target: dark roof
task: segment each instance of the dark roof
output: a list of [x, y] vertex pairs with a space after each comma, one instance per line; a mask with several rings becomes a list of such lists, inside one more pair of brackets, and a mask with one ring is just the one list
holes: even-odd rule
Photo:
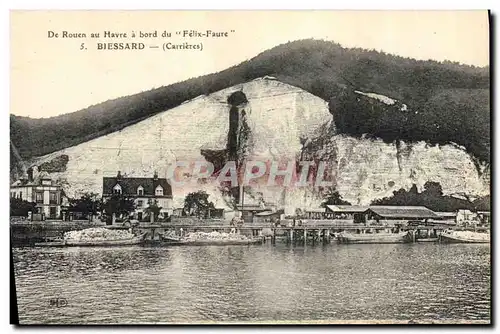
[[367, 206], [346, 205], [345, 205], [327, 205], [327, 207], [330, 211], [338, 213], [361, 213], [367, 211], [369, 207]]
[[172, 190], [170, 185], [165, 178], [135, 178], [123, 177], [119, 179], [116, 177], [103, 177], [103, 195], [108, 195], [113, 193], [113, 189], [118, 183], [122, 189], [122, 194], [126, 196], [137, 196], [137, 191], [140, 185], [144, 190], [144, 196], [155, 196], [155, 190], [159, 184], [163, 189], [163, 193], [165, 197], [172, 197]]
[[443, 217], [455, 217], [457, 216], [457, 212], [435, 212], [438, 216]]
[[259, 204], [243, 204], [243, 207], [241, 204], [237, 204], [236, 206], [237, 210], [242, 211], [270, 211], [270, 208], [264, 207]]
[[382, 217], [401, 218], [418, 218], [423, 219], [440, 218], [437, 214], [431, 210], [423, 206], [370, 206], [369, 209], [371, 211]]
[[258, 213], [254, 216], [264, 217], [276, 215], [279, 215], [284, 214], [284, 209], [280, 209], [280, 210], [274, 212], [272, 211], [266, 211]]

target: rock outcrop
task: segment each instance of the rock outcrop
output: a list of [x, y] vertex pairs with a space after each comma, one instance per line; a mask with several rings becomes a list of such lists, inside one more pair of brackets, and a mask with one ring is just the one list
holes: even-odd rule
[[[461, 148], [452, 145], [438, 146], [429, 146], [422, 142], [412, 144], [401, 142], [388, 144], [378, 140], [363, 138], [359, 139], [337, 134], [332, 117], [325, 101], [301, 89], [280, 82], [272, 78], [261, 78], [188, 101], [177, 107], [158, 114], [122, 130], [36, 159], [34, 165], [41, 165], [63, 155], [69, 157], [64, 169], [53, 169], [51, 175], [62, 182], [68, 195], [74, 196], [87, 191], [102, 193], [102, 177], [113, 176], [120, 170], [124, 176], [147, 177], [157, 170], [160, 176], [165, 176], [168, 166], [178, 160], [196, 161], [215, 160], [220, 165], [223, 160], [227, 159], [230, 106], [227, 98], [240, 90], [248, 100], [237, 111], [245, 113], [246, 135], [244, 153], [247, 159], [280, 160], [306, 160], [311, 158], [328, 161], [333, 167], [334, 185], [345, 199], [355, 204], [367, 204], [373, 199], [390, 195], [393, 191], [403, 187], [408, 188], [414, 183], [421, 187], [428, 180], [440, 182], [446, 194], [463, 193], [483, 195], [489, 192], [489, 170], [479, 173], [470, 156]], [[313, 187], [285, 189], [278, 187], [271, 188], [264, 186], [250, 190], [267, 200], [291, 207], [318, 206], [322, 198]], [[208, 184], [191, 184], [173, 188], [175, 204], [181, 205], [184, 195], [201, 187], [211, 195], [210, 199], [220, 206], [226, 206], [227, 198], [222, 196], [216, 185]]]

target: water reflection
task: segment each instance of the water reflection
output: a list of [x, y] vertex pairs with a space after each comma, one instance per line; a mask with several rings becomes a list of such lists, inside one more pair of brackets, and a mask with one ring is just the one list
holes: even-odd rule
[[[216, 320], [216, 321], [354, 319], [412, 319], [419, 318], [442, 319], [489, 319], [490, 301], [490, 251], [487, 245], [463, 245], [405, 244], [399, 245], [334, 245], [311, 247], [264, 246], [190, 247], [63, 248], [20, 248], [14, 250], [15, 271], [20, 319], [22, 323], [144, 323]], [[55, 297], [68, 298], [68, 307], [52, 308], [47, 301]]]

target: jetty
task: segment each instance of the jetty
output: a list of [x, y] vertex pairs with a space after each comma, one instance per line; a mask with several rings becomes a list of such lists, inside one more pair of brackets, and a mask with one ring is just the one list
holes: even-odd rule
[[282, 210], [275, 211], [263, 211], [257, 207], [241, 211], [243, 219], [239, 225], [221, 220], [206, 220], [178, 219], [168, 223], [144, 224], [137, 227], [140, 233], [147, 233], [146, 240], [159, 240], [161, 235], [167, 231], [174, 232], [178, 235], [193, 232], [230, 232], [243, 234], [253, 238], [262, 238], [262, 241], [274, 243], [278, 240], [293, 244], [304, 244], [329, 243], [333, 241], [347, 243], [376, 243], [399, 242], [437, 242], [444, 230], [455, 229], [463, 229], [444, 215], [439, 215], [423, 206], [362, 206], [340, 205], [328, 205], [324, 208], [310, 209], [298, 216], [285, 218]]
[[[228, 222], [207, 222], [201, 221], [197, 223], [147, 223], [134, 227], [136, 233], [145, 234], [145, 241], [162, 241], [162, 235], [168, 232], [173, 232], [177, 235], [186, 234], [193, 232], [211, 232], [238, 233], [254, 238], [261, 238], [263, 243], [269, 242], [275, 244], [277, 240], [290, 244], [326, 244], [339, 241], [336, 237], [341, 233], [345, 232], [355, 235], [372, 235], [393, 233], [395, 235], [408, 232], [408, 242], [418, 242], [432, 238], [436, 240], [443, 231], [450, 229], [450, 225], [446, 224], [414, 225], [410, 224], [405, 226], [398, 224], [359, 224], [331, 221], [306, 221], [283, 220], [279, 225], [266, 223], [245, 224], [238, 226], [232, 225]], [[128, 229], [131, 227], [107, 226], [113, 229]], [[463, 230], [459, 227], [455, 227], [456, 230]]]
[[98, 224], [109, 229], [132, 229], [135, 235], [144, 235], [144, 243], [161, 243], [163, 234], [173, 234], [179, 236], [194, 232], [211, 232], [238, 233], [254, 239], [259, 239], [264, 243], [269, 242], [274, 244], [278, 241], [290, 244], [327, 244], [333, 241], [343, 243], [390, 243], [413, 242], [439, 242], [441, 234], [445, 231], [466, 231], [483, 232], [489, 230], [489, 224], [459, 224], [451, 218], [451, 213], [436, 213], [425, 207], [413, 206], [370, 206], [328, 205], [324, 208], [310, 209], [293, 217], [286, 217], [283, 210], [268, 211], [257, 208], [242, 210], [242, 218], [232, 221], [223, 218], [203, 219], [192, 217], [174, 217], [169, 221], [156, 222], [152, 220], [133, 223], [129, 221], [109, 225], [103, 222], [28, 222], [11, 222], [11, 235], [14, 240], [26, 239], [37, 242], [46, 241], [54, 237], [59, 237], [66, 231], [87, 228]]

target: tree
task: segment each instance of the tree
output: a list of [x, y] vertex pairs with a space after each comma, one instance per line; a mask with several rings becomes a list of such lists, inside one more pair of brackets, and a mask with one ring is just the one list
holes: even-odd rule
[[102, 200], [100, 196], [96, 193], [86, 193], [78, 199], [69, 199], [69, 212], [79, 212], [87, 216], [90, 214], [95, 215], [102, 210]]
[[33, 202], [29, 202], [25, 200], [23, 200], [19, 198], [10, 198], [10, 216], [22, 216], [26, 217], [28, 216], [28, 212], [35, 212], [35, 210], [36, 204]]
[[474, 203], [474, 209], [477, 211], [490, 211], [491, 209], [491, 199], [490, 195], [486, 195], [486, 196], [478, 198], [479, 199], [474, 200], [473, 205]]
[[[402, 140], [445, 144], [451, 141], [463, 146], [481, 161], [490, 162], [490, 68], [468, 66], [452, 63], [442, 64], [430, 61], [419, 61], [362, 49], [348, 49], [332, 42], [309, 39], [282, 44], [264, 52], [249, 60], [220, 72], [191, 79], [137, 94], [106, 101], [71, 114], [45, 119], [10, 116], [10, 136], [24, 159], [57, 151], [118, 130], [159, 112], [173, 108], [190, 99], [228, 87], [244, 83], [265, 75], [275, 76], [282, 82], [304, 89], [327, 101], [333, 97], [334, 122], [338, 133], [359, 136], [363, 134], [376, 135], [391, 142], [396, 135]], [[415, 112], [406, 112], [393, 105], [367, 103], [372, 99], [358, 94], [353, 91], [373, 92], [395, 98]], [[232, 106], [246, 101], [242, 92], [236, 92], [228, 102]], [[338, 92], [347, 87], [349, 92], [344, 95]]]
[[148, 206], [145, 211], [148, 215], [151, 215], [151, 213], [156, 221], [161, 211], [162, 207], [161, 208], [158, 204], [158, 201], [155, 199], [154, 201], [150, 201]]
[[111, 215], [115, 214], [122, 215], [127, 215], [131, 212], [135, 210], [135, 203], [133, 198], [126, 197], [121, 194], [114, 194], [103, 204], [103, 208], [107, 215]]
[[393, 196], [372, 201], [371, 205], [389, 205], [412, 206], [424, 206], [436, 212], [454, 212], [460, 209], [478, 210], [478, 208], [488, 208], [489, 196], [472, 201], [468, 196], [463, 195], [466, 199], [443, 195], [442, 186], [437, 182], [429, 181], [425, 183], [423, 191], [419, 193], [415, 184], [407, 192], [404, 188], [393, 192]]
[[188, 194], [185, 199], [184, 204], [184, 211], [188, 213], [188, 215], [194, 215], [199, 218], [208, 216], [209, 210], [215, 208], [214, 204], [208, 200], [209, 195], [204, 191], [193, 192]]
[[326, 194], [324, 198], [325, 199], [323, 203], [322, 202], [321, 207], [325, 207], [328, 205], [351, 205], [351, 203], [342, 199], [342, 197], [339, 193], [339, 192], [332, 188], [331, 188]]
[[435, 197], [439, 197], [443, 196], [443, 192], [442, 187], [439, 182], [427, 181], [424, 185], [424, 192], [429, 196]]

